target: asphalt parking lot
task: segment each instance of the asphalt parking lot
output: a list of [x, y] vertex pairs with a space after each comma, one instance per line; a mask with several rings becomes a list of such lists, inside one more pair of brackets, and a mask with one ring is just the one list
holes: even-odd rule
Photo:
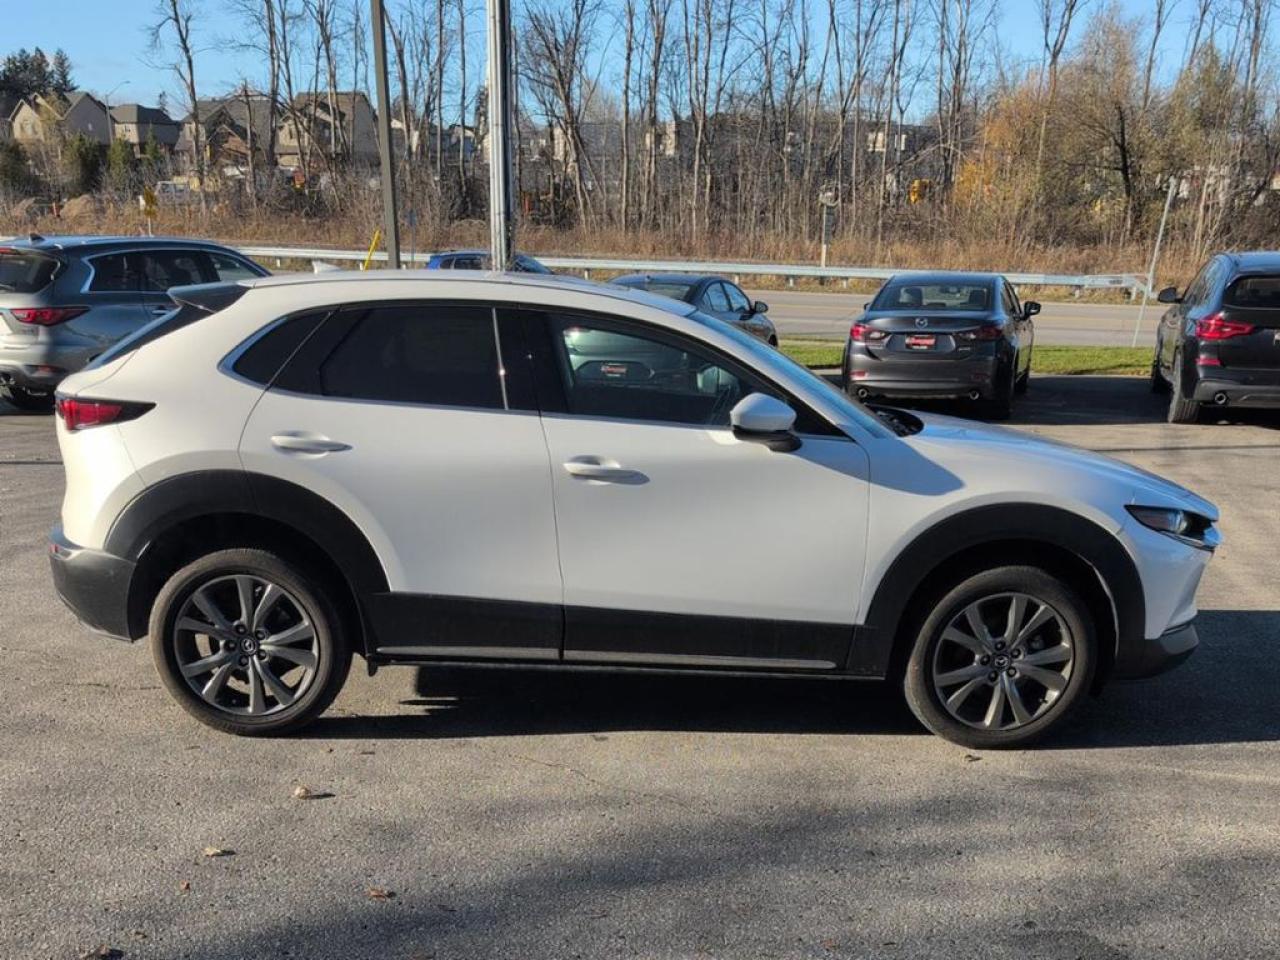
[[[1060, 736], [1034, 752], [972, 754], [925, 734], [891, 692], [872, 685], [691, 679], [621, 679], [387, 669], [371, 679], [356, 670], [334, 709], [301, 738], [254, 742], [217, 735], [186, 718], [159, 686], [146, 649], [87, 635], [52, 594], [43, 540], [58, 511], [63, 481], [50, 421], [0, 406], [0, 748], [0, 958], [73, 958], [102, 945], [126, 958], [290, 958], [851, 957], [1024, 958], [1273, 957], [1280, 953], [1280, 469], [1280, 415], [1238, 415], [1216, 425], [1168, 426], [1141, 379], [1037, 378], [1013, 422], [1024, 429], [1107, 452], [1182, 482], [1220, 504], [1225, 542], [1201, 589], [1201, 650], [1181, 669], [1146, 683], [1109, 688]], [[319, 796], [295, 800], [298, 785]]]

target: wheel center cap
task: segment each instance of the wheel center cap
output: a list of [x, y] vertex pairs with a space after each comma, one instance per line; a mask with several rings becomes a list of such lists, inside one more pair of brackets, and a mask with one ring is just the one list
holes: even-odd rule
[[994, 661], [994, 665], [998, 668], [1002, 669], [1008, 666], [1010, 662], [1010, 658], [1003, 654], [995, 655]]
[[258, 647], [258, 643], [256, 639], [252, 637], [244, 637], [240, 642], [241, 651], [245, 654], [253, 654], [257, 652]]

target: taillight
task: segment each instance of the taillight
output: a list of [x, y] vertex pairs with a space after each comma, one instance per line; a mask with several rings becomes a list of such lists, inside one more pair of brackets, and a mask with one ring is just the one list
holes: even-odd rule
[[994, 325], [983, 325], [971, 330], [959, 331], [954, 334], [957, 340], [970, 342], [975, 341], [992, 341], [1000, 339], [1002, 332], [1001, 327]]
[[56, 410], [69, 431], [77, 431], [101, 425], [124, 422], [137, 418], [152, 408], [154, 404], [63, 397], [59, 396], [56, 401]]
[[860, 322], [855, 322], [852, 326], [850, 332], [850, 338], [856, 342], [876, 342], [885, 340], [889, 334], [885, 331], [874, 328]]
[[1254, 325], [1240, 321], [1228, 320], [1219, 312], [1196, 321], [1196, 336], [1203, 340], [1223, 340], [1250, 334], [1256, 329]]
[[87, 312], [88, 308], [83, 306], [55, 307], [11, 308], [10, 312], [21, 323], [43, 326], [54, 326], [68, 321]]

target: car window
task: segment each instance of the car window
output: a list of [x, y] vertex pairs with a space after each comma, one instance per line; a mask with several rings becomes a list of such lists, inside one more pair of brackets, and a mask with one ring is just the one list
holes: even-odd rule
[[59, 265], [58, 259], [41, 254], [24, 252], [19, 250], [0, 250], [0, 291], [24, 293], [35, 293], [46, 287], [51, 281]]
[[721, 284], [728, 298], [730, 309], [737, 312], [745, 312], [750, 310], [750, 301], [743, 291], [733, 284], [725, 282]]
[[637, 280], [625, 282], [621, 285], [643, 290], [653, 294], [664, 296], [678, 300], [684, 300], [689, 294], [692, 284], [686, 281], [651, 281]]
[[1021, 309], [1015, 293], [1009, 284], [1005, 283], [1001, 285], [1005, 311], [1009, 317], [1018, 317], [1021, 313]]
[[205, 255], [201, 251], [155, 250], [131, 254], [128, 258], [137, 268], [141, 281], [141, 289], [145, 292], [163, 292], [173, 287], [207, 282], [204, 265], [201, 261]]
[[990, 309], [992, 292], [990, 282], [963, 282], [955, 283], [921, 282], [908, 277], [886, 283], [874, 299], [871, 307], [876, 310], [919, 309], [974, 312], [984, 312]]
[[238, 375], [264, 386], [270, 384], [280, 370], [325, 318], [330, 311], [323, 310], [286, 318], [272, 324], [247, 347], [233, 363], [232, 368]]
[[122, 253], [93, 257], [89, 261], [94, 273], [88, 290], [95, 292], [131, 292], [140, 290], [139, 277], [136, 269], [132, 269], [127, 255]]
[[228, 282], [259, 278], [262, 274], [245, 262], [229, 255], [211, 252], [209, 256], [218, 280]]
[[1223, 305], [1229, 307], [1280, 310], [1280, 275], [1245, 275], [1235, 279], [1224, 293]]
[[552, 271], [536, 260], [530, 257], [523, 255], [516, 255], [514, 262], [515, 267], [517, 271], [541, 274], [550, 274]]
[[504, 408], [492, 309], [434, 304], [406, 304], [369, 309], [317, 368], [319, 389], [325, 396], [388, 402], [490, 408]]
[[1215, 261], [1205, 264], [1188, 286], [1183, 296], [1182, 302], [1185, 307], [1195, 306], [1203, 300], [1207, 294], [1208, 286], [1208, 279]]
[[729, 312], [731, 309], [729, 301], [722, 284], [717, 282], [709, 285], [703, 295], [702, 300], [705, 309], [717, 312]]
[[459, 256], [445, 260], [444, 265], [445, 269], [472, 270], [478, 270], [483, 269], [484, 264], [482, 258], [478, 256]]
[[765, 387], [742, 372], [733, 370], [685, 339], [655, 336], [646, 331], [563, 315], [553, 315], [550, 322], [569, 414], [643, 421], [659, 421], [700, 426], [727, 427], [731, 408], [745, 395]]

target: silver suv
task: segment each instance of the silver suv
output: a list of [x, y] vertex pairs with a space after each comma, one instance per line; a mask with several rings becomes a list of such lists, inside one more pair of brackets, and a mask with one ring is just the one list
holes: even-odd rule
[[118, 340], [175, 308], [166, 291], [172, 287], [216, 281], [235, 281], [267, 275], [267, 271], [226, 247], [198, 241], [164, 238], [71, 236], [46, 237], [33, 234], [24, 239], [0, 241], [0, 387], [15, 406], [27, 410], [53, 410], [55, 386]]

